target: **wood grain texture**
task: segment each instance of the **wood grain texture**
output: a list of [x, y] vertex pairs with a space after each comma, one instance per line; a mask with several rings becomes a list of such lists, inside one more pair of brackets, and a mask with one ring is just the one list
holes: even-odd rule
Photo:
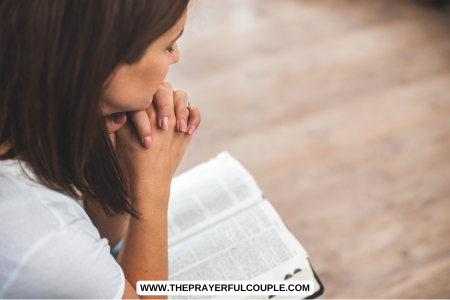
[[247, 167], [288, 226], [310, 254], [310, 260], [326, 287], [325, 298], [450, 298], [450, 280], [450, 13], [441, 12], [413, 1], [401, 0], [276, 0], [208, 0], [194, 1], [185, 33], [179, 42], [181, 61], [170, 69], [168, 80], [176, 87], [187, 91], [192, 104], [197, 104], [202, 114], [202, 125], [196, 133], [177, 174], [216, 155], [226, 149]]

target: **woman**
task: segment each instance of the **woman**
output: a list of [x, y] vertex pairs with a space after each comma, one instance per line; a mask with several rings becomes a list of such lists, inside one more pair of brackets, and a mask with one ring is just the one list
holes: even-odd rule
[[[183, 29], [186, 19], [188, 0], [110, 0], [82, 1], [60, 0], [53, 1], [3, 0], [0, 4], [0, 165], [0, 298], [139, 298], [134, 289], [138, 280], [167, 280], [167, 211], [171, 179], [195, 130], [200, 125], [200, 115], [195, 107], [186, 108], [187, 95], [178, 89], [175, 93], [169, 83], [163, 82], [170, 64], [176, 63], [179, 57], [176, 41]], [[108, 239], [112, 247], [123, 237], [123, 242], [117, 261], [111, 256]]]

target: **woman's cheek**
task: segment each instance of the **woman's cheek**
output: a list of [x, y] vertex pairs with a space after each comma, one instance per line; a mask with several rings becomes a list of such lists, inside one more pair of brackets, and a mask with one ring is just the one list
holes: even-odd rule
[[158, 73], [159, 84], [158, 86], [164, 81], [168, 73], [169, 67], [168, 58], [166, 57], [165, 59], [161, 60], [161, 63], [159, 64], [157, 73]]
[[134, 111], [143, 110], [149, 107], [152, 103], [154, 94], [166, 77], [169, 69], [170, 55], [164, 53], [160, 55], [155, 55], [149, 58], [145, 57], [137, 66], [130, 68], [125, 68], [117, 72], [107, 87], [101, 108], [104, 114], [108, 114], [125, 111]]

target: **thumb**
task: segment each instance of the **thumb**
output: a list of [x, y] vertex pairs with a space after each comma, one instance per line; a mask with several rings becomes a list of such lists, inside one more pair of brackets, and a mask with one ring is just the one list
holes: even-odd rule
[[109, 134], [112, 134], [119, 130], [126, 122], [127, 118], [126, 113], [122, 112], [120, 113], [109, 115], [104, 117], [106, 124], [107, 129]]

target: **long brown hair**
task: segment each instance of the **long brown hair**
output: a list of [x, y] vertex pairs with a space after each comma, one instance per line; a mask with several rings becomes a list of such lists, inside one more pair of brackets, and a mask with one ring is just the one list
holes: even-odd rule
[[189, 0], [41, 0], [37, 1], [23, 0], [1, 0], [0, 5], [0, 146], [8, 145], [8, 150], [0, 156], [1, 160], [19, 157], [31, 167], [43, 185], [77, 199], [80, 191], [89, 199], [98, 203], [107, 214], [128, 214], [138, 218], [138, 213], [129, 204], [129, 195], [123, 175], [102, 120], [99, 105], [104, 83], [119, 63], [132, 64], [140, 59], [149, 45], [174, 25], [187, 7]]

